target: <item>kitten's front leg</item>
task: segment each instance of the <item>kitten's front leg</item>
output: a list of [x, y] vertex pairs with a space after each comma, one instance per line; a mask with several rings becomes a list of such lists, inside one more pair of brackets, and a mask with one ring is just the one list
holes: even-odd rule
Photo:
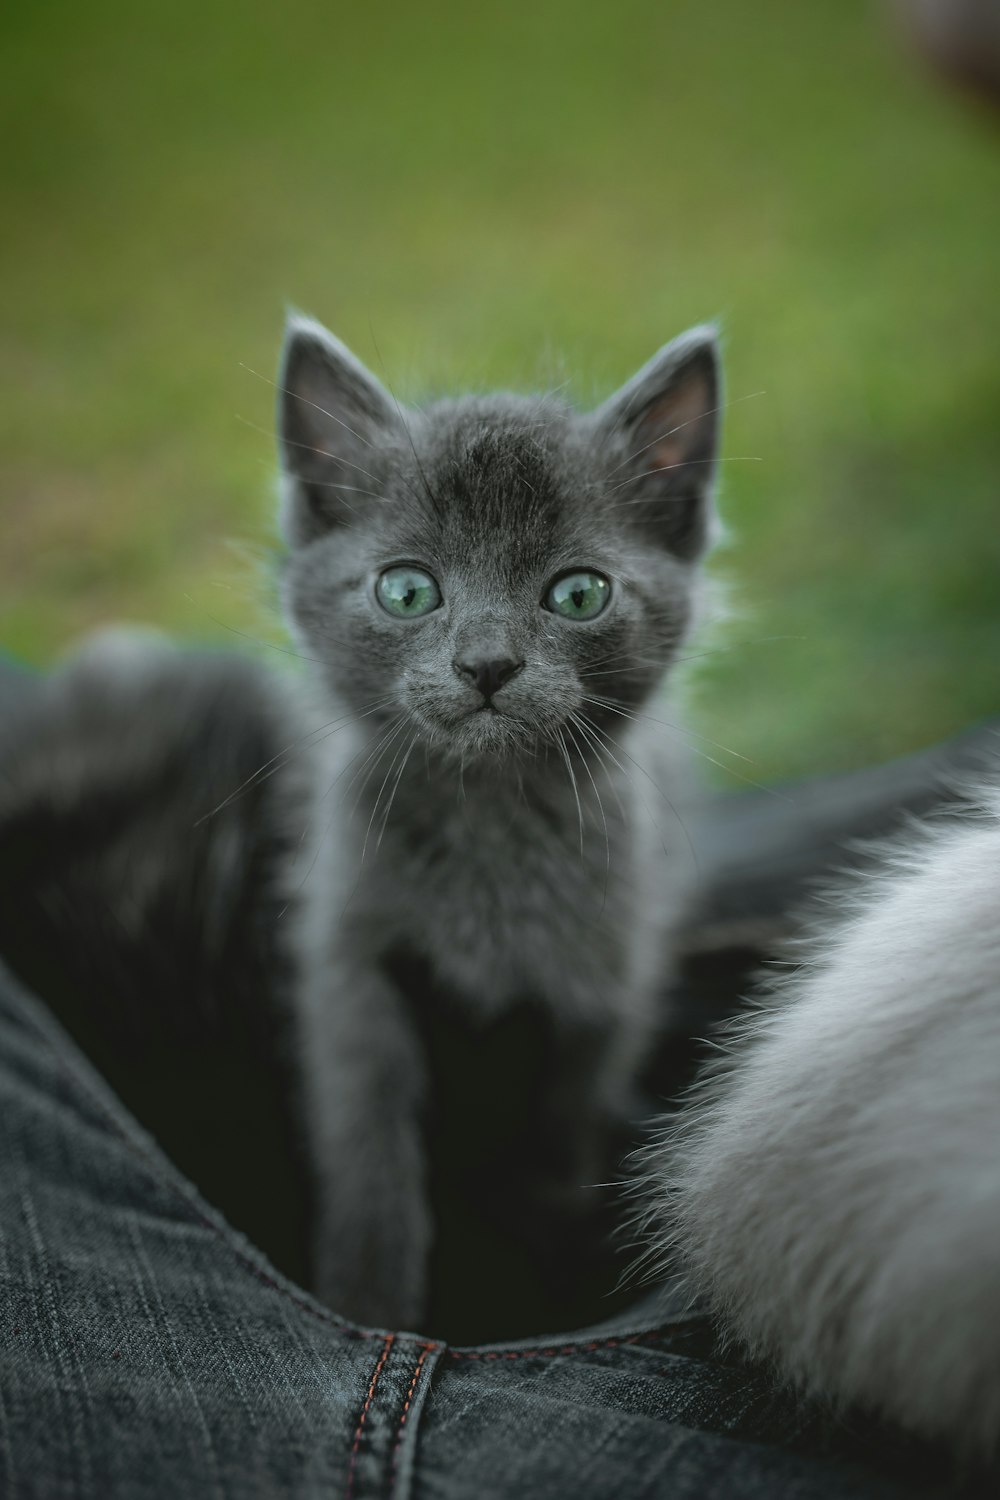
[[364, 1325], [414, 1329], [423, 1315], [432, 1227], [428, 1201], [421, 1113], [426, 1061], [403, 1000], [390, 981], [371, 964], [336, 958], [319, 965], [305, 986], [301, 1040], [308, 1127], [317, 1190], [312, 1239], [314, 1288], [318, 1296], [338, 1312]]

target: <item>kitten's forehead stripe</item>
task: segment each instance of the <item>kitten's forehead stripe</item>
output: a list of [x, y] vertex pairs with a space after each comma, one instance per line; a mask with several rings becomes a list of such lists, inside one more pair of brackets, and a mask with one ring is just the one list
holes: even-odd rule
[[447, 439], [429, 451], [429, 481], [441, 500], [439, 540], [450, 555], [508, 577], [512, 586], [564, 554], [569, 564], [602, 546], [594, 508], [580, 505], [588, 489], [588, 465], [577, 441], [572, 412], [556, 403], [513, 397], [474, 400], [459, 411], [450, 406]]
[[474, 507], [483, 524], [509, 524], [513, 513], [527, 524], [536, 523], [557, 514], [560, 508], [560, 497], [554, 474], [556, 454], [541, 441], [537, 433], [514, 424], [509, 418], [503, 425], [491, 425], [484, 429], [478, 420], [458, 434], [451, 465], [452, 483], [456, 498]]

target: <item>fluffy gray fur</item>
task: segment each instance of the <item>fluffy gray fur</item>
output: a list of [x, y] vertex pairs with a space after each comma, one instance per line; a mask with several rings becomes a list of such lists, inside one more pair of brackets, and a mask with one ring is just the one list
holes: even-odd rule
[[944, 1437], [977, 1456], [1000, 1450], [1000, 795], [993, 793], [980, 816], [924, 835], [856, 891], [815, 944], [813, 961], [740, 1028], [727, 1056], [651, 1154], [654, 1243], [671, 1245], [691, 1284], [752, 1354], [772, 1359], [784, 1374], [825, 1399], [867, 1406], [921, 1434]]
[[151, 633], [117, 628], [92, 637], [73, 658], [45, 677], [26, 676], [22, 696], [0, 715], [0, 955], [50, 1004], [124, 1100], [212, 1201], [292, 1276], [302, 1276], [306, 1189], [295, 1108], [287, 1001], [294, 988], [294, 957], [284, 910], [309, 793], [308, 768], [295, 756], [297, 693], [264, 667], [226, 653], [180, 651]]
[[[554, 1017], [563, 1043], [547, 1087], [546, 1156], [558, 1136], [563, 1194], [606, 1174], [607, 1121], [628, 1108], [628, 1090], [648, 1046], [674, 928], [686, 897], [693, 861], [678, 809], [684, 789], [682, 741], [646, 710], [659, 692], [699, 606], [698, 562], [710, 534], [720, 377], [713, 330], [700, 327], [666, 347], [598, 411], [580, 414], [554, 397], [466, 397], [406, 411], [338, 341], [311, 320], [290, 322], [280, 378], [279, 421], [284, 474], [283, 527], [290, 551], [282, 585], [286, 611], [302, 653], [313, 661], [324, 765], [314, 819], [313, 872], [305, 883], [302, 1055], [322, 1195], [314, 1281], [331, 1305], [363, 1322], [402, 1328], [420, 1323], [433, 1227], [421, 1120], [430, 1084], [408, 974], [421, 972], [483, 1024], [528, 999]], [[442, 606], [416, 621], [390, 617], [375, 594], [383, 569], [414, 563], [438, 580]], [[612, 581], [608, 607], [590, 622], [562, 619], [543, 605], [552, 580], [574, 569], [596, 570]], [[518, 671], [486, 701], [461, 662], [510, 661]]]

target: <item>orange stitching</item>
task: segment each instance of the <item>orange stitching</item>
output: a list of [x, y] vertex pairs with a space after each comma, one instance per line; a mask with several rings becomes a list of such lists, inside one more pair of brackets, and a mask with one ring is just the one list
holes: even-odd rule
[[424, 1369], [424, 1361], [432, 1349], [436, 1349], [436, 1344], [424, 1344], [414, 1371], [414, 1377], [409, 1384], [409, 1390], [406, 1394], [406, 1399], [403, 1403], [403, 1412], [396, 1431], [396, 1444], [393, 1449], [393, 1466], [390, 1473], [390, 1485], [396, 1478], [396, 1470], [399, 1465], [399, 1452], [403, 1445], [403, 1430], [406, 1426], [406, 1422], [420, 1375], [420, 1371]]
[[434, 1345], [424, 1345], [417, 1361], [403, 1407], [393, 1451], [390, 1478], [390, 1482], [394, 1482], [403, 1439], [403, 1435], [415, 1391], [421, 1372], [422, 1368]]
[[356, 1465], [366, 1419], [374, 1394], [379, 1377], [388, 1357], [396, 1336], [391, 1334], [386, 1337], [381, 1355], [376, 1365], [355, 1432], [350, 1458], [345, 1496], [345, 1500], [349, 1500], [353, 1493]]

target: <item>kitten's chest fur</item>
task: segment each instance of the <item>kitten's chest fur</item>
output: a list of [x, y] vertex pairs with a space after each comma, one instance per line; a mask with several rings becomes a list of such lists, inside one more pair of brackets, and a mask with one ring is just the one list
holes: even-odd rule
[[[493, 1015], [527, 998], [543, 1000], [581, 1018], [598, 1018], [631, 1005], [641, 1012], [653, 972], [662, 966], [664, 935], [674, 921], [688, 884], [687, 849], [668, 845], [631, 781], [599, 782], [577, 765], [574, 785], [564, 764], [541, 756], [541, 763], [491, 767], [463, 777], [457, 764], [427, 763], [420, 755], [399, 782], [383, 832], [383, 809], [372, 800], [349, 817], [344, 809], [326, 835], [325, 859], [333, 877], [324, 893], [333, 940], [361, 942], [377, 962], [400, 949], [420, 955], [437, 982], [465, 996], [477, 1011]], [[659, 765], [661, 777], [678, 771]]]

